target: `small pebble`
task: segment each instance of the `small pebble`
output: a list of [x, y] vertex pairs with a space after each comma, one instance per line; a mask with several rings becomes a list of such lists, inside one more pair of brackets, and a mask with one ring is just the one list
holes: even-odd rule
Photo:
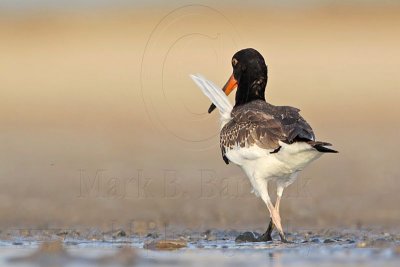
[[127, 235], [125, 231], [123, 230], [120, 230], [116, 231], [115, 234], [114, 232], [112, 236], [114, 237], [112, 238], [125, 237]]
[[55, 234], [58, 236], [64, 236], [68, 235], [68, 231], [64, 230], [65, 231], [61, 231]]
[[217, 237], [215, 235], [211, 235], [207, 237], [206, 240], [209, 241], [213, 241], [217, 240]]
[[144, 247], [145, 249], [160, 250], [174, 250], [182, 248], [187, 247], [187, 242], [182, 240], [160, 240], [156, 241], [152, 241], [145, 244], [144, 243]]
[[236, 237], [235, 242], [241, 243], [242, 242], [257, 242], [258, 240], [259, 235], [253, 232], [245, 232]]
[[360, 241], [357, 245], [358, 248], [365, 248], [367, 245], [367, 243], [363, 241], [361, 243]]
[[155, 239], [159, 237], [159, 234], [157, 233], [149, 233], [145, 236], [148, 238], [152, 238]]

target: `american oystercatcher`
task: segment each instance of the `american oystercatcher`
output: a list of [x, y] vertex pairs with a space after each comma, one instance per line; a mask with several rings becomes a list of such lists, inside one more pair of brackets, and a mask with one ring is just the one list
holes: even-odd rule
[[[275, 225], [283, 242], [287, 242], [282, 226], [279, 208], [282, 195], [285, 188], [294, 182], [298, 174], [302, 170], [310, 163], [325, 153], [337, 153], [337, 151], [326, 147], [332, 145], [326, 142], [316, 141], [314, 133], [311, 127], [299, 114], [299, 109], [288, 106], [275, 106], [266, 102], [265, 97], [265, 90], [268, 78], [268, 70], [262, 55], [254, 49], [250, 48], [238, 51], [232, 58], [233, 73], [222, 90], [212, 83], [199, 75], [191, 75], [192, 78], [212, 103], [208, 111], [210, 113], [216, 108], [220, 111], [221, 119], [220, 145], [222, 157], [226, 164], [233, 163], [241, 167], [250, 180], [254, 193], [262, 198], [268, 208], [271, 219], [267, 231], [260, 237], [258, 241], [272, 241], [271, 234]], [[272, 202], [268, 192], [268, 181], [276, 182], [277, 188], [277, 194], [275, 206]], [[226, 96], [237, 88], [234, 108]]]

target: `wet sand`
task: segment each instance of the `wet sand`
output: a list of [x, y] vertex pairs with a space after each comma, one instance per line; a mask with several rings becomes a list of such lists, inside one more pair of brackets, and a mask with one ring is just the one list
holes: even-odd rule
[[[40, 232], [30, 234], [13, 232], [9, 239], [0, 243], [0, 261], [1, 265], [20, 266], [175, 266], [203, 266], [207, 264], [222, 266], [357, 266], [375, 266], [384, 264], [386, 266], [398, 266], [400, 259], [400, 234], [373, 231], [369, 229], [359, 230], [299, 231], [295, 232], [287, 236], [293, 243], [285, 244], [278, 241], [251, 243], [236, 243], [234, 240], [238, 232], [230, 231], [211, 230], [204, 233], [184, 232], [164, 235], [160, 233], [156, 238], [153, 233], [144, 236], [121, 234], [121, 230], [110, 233], [102, 233], [94, 234], [95, 229], [78, 231], [68, 233], [52, 231]], [[143, 249], [147, 243], [165, 239], [174, 240], [187, 244], [184, 248], [172, 250]]]

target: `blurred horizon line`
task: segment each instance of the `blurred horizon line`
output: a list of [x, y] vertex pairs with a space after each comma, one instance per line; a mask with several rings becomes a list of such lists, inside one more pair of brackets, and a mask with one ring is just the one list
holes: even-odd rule
[[351, 0], [344, 2], [339, 2], [332, 0], [306, 0], [292, 1], [288, 0], [276, 1], [251, 0], [244, 3], [241, 1], [228, 1], [224, 0], [217, 3], [213, 1], [205, 1], [189, 3], [179, 0], [164, 2], [159, 0], [141, 1], [117, 0], [112, 1], [110, 0], [63, 0], [59, 1], [45, 0], [26, 1], [24, 0], [0, 0], [0, 11], [1, 13], [49, 11], [79, 11], [89, 9], [141, 8], [167, 8], [185, 5], [208, 5], [216, 7], [226, 6], [230, 8], [240, 8], [247, 7], [252, 8], [259, 7], [282, 8], [317, 8], [335, 6], [363, 6], [367, 7], [382, 6], [400, 6], [400, 2], [395, 0]]

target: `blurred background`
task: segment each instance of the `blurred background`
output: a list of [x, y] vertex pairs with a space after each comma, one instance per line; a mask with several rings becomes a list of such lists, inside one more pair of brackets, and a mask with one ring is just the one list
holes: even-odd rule
[[0, 228], [54, 227], [69, 228], [85, 226], [103, 228], [135, 224], [136, 230], [169, 226], [194, 229], [220, 228], [229, 229], [263, 229], [267, 223], [267, 209], [260, 199], [251, 194], [249, 182], [238, 167], [225, 164], [220, 156], [218, 114], [207, 115], [209, 103], [189, 77], [189, 73], [200, 73], [222, 86], [231, 73], [231, 57], [238, 49], [254, 47], [263, 54], [269, 67], [269, 79], [266, 96], [271, 104], [297, 106], [314, 129], [319, 140], [332, 142], [341, 154], [327, 155], [310, 165], [284, 194], [282, 205], [283, 224], [288, 228], [311, 229], [325, 227], [398, 227], [400, 216], [400, 170], [398, 159], [400, 124], [399, 92], [400, 78], [400, 6], [397, 1], [279, 1], [248, 1], [244, 4], [239, 1], [196, 1], [189, 4], [182, 1], [100, 1], [0, 0]]

